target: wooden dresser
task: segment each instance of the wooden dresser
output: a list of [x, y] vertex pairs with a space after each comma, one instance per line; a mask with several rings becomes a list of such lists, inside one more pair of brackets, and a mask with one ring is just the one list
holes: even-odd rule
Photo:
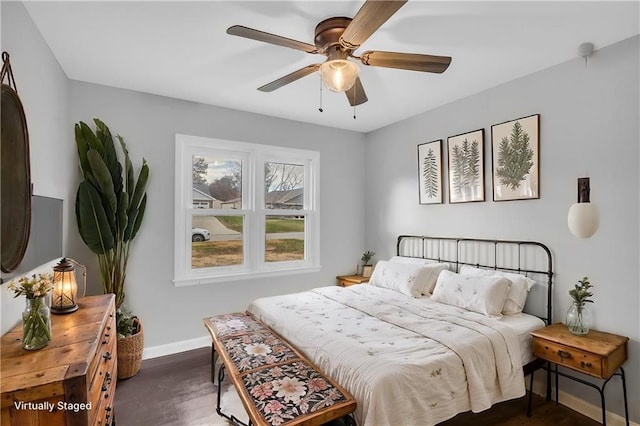
[[96, 425], [111, 425], [114, 418], [113, 408], [117, 376], [117, 361], [116, 347], [117, 335], [115, 321], [115, 297], [110, 294], [83, 298], [78, 302], [79, 311], [65, 315], [52, 315], [52, 342], [45, 348], [35, 351], [24, 350], [21, 345], [22, 329], [21, 323], [1, 337], [0, 387], [2, 394], [0, 423], [4, 426], [40, 425], [45, 426], [71, 425], [75, 426]]

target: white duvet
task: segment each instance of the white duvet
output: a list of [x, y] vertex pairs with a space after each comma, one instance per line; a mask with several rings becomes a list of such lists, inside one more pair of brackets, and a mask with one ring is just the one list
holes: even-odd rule
[[510, 328], [496, 320], [462, 309], [431, 301], [427, 298], [411, 298], [391, 290], [365, 285], [347, 287], [324, 287], [301, 293], [259, 299], [252, 302], [248, 309], [302, 352], [323, 371], [344, 386], [357, 400], [356, 419], [359, 425], [433, 425], [468, 410], [481, 411], [498, 402], [523, 396], [525, 389], [518, 338]]

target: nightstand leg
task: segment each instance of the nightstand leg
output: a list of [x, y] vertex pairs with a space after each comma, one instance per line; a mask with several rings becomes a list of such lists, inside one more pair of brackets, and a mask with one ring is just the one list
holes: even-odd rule
[[601, 401], [602, 417], [602, 425], [605, 426], [606, 426], [606, 409], [605, 405], [604, 386], [603, 388], [600, 392]]
[[532, 417], [532, 406], [533, 392], [534, 374], [535, 370], [532, 370], [530, 374], [530, 381], [529, 394], [528, 403], [527, 414], [526, 412], [527, 417]]
[[623, 390], [624, 403], [625, 413], [626, 425], [629, 426], [630, 424], [628, 408], [627, 395], [626, 385], [626, 381], [624, 369], [620, 366], [620, 374], [622, 382]]
[[547, 361], [546, 372], [546, 401], [550, 401], [551, 399], [551, 363]]
[[558, 368], [558, 364], [555, 364], [555, 401], [557, 406], [559, 403], [559, 381]]

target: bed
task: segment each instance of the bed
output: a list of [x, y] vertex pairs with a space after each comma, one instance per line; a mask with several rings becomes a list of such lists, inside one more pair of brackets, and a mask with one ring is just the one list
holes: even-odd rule
[[[552, 258], [550, 250], [539, 242], [444, 238], [405, 235], [398, 237], [396, 256], [388, 261], [379, 262], [369, 284], [346, 287], [323, 287], [300, 293], [257, 299], [250, 304], [248, 311], [286, 339], [316, 365], [348, 390], [357, 400], [355, 416], [358, 425], [436, 424], [465, 411], [482, 411], [501, 401], [522, 397], [526, 392], [524, 375], [542, 366], [531, 354], [529, 332], [551, 323]], [[520, 308], [523, 312], [502, 313], [518, 280], [529, 284]], [[428, 289], [427, 281], [436, 283]]]

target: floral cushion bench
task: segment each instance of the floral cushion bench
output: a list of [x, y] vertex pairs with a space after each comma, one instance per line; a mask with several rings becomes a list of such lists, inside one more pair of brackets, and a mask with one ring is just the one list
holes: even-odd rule
[[249, 416], [251, 425], [318, 425], [343, 417], [349, 423], [354, 423], [349, 414], [355, 410], [356, 403], [353, 397], [338, 384], [324, 374], [301, 354], [262, 322], [245, 313], [234, 313], [210, 317], [203, 320], [212, 337], [212, 381], [214, 381], [216, 356], [219, 355], [223, 363], [218, 373], [218, 390], [217, 413], [237, 424], [245, 425], [241, 421], [222, 412], [220, 406], [220, 395], [221, 383], [227, 370], [232, 381]]

